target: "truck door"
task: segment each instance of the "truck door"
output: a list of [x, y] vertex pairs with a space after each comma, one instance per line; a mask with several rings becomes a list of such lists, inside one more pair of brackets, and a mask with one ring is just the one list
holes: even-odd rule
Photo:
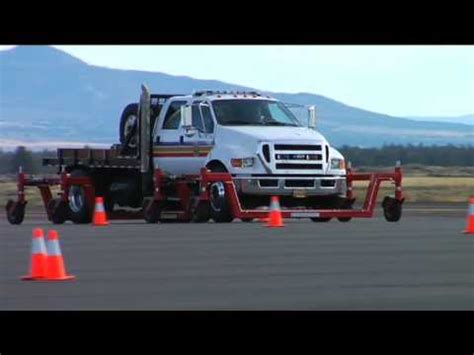
[[193, 125], [195, 129], [193, 135], [185, 134], [187, 133], [181, 122], [180, 108], [188, 102], [183, 100], [170, 103], [162, 123], [155, 137], [153, 153], [154, 157], [154, 166], [161, 169], [167, 173], [172, 175], [191, 174], [198, 174], [203, 166], [204, 167], [208, 156], [213, 146], [214, 134], [214, 123], [210, 110], [210, 106], [201, 102], [194, 102], [192, 106], [192, 113]]
[[199, 173], [200, 169], [205, 166], [208, 157], [214, 145], [214, 123], [210, 111], [210, 106], [206, 103], [199, 101], [195, 101], [192, 105], [192, 125], [195, 129], [193, 135], [186, 135], [183, 128], [183, 141], [187, 154], [184, 160], [191, 174]]
[[153, 144], [153, 148], [154, 166], [161, 169], [167, 173], [172, 175], [184, 173], [184, 165], [182, 159], [183, 132], [181, 126], [181, 117], [180, 112], [181, 106], [185, 105], [187, 101], [183, 100], [181, 101], [175, 101], [171, 102], [167, 109], [163, 119], [156, 128], [156, 132]]

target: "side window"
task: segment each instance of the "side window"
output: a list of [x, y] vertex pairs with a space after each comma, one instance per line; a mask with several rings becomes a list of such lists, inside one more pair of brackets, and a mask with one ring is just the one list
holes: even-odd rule
[[192, 125], [197, 129], [202, 132], [204, 132], [204, 128], [203, 126], [202, 119], [198, 104], [193, 104], [192, 107]]
[[212, 118], [212, 113], [211, 115], [210, 107], [207, 105], [202, 105], [201, 107], [201, 111], [205, 129], [204, 128], [204, 132], [209, 133], [213, 133], [214, 131], [214, 122]]
[[184, 101], [176, 101], [171, 103], [165, 116], [162, 128], [165, 129], [176, 129], [179, 127], [180, 123], [181, 116], [180, 111], [181, 106], [185, 105], [187, 103]]

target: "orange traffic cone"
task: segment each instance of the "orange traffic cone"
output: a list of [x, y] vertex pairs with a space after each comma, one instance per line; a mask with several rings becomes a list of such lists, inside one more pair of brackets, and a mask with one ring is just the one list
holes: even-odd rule
[[93, 224], [96, 226], [105, 226], [109, 225], [106, 214], [104, 206], [103, 197], [96, 197], [95, 207], [93, 220]]
[[279, 200], [278, 196], [272, 196], [271, 201], [270, 207], [270, 211], [268, 219], [267, 227], [284, 227], [282, 216], [280, 208]]
[[48, 234], [47, 246], [47, 250], [48, 254], [46, 264], [46, 277], [43, 281], [63, 281], [68, 280], [75, 279], [75, 276], [67, 275], [65, 267], [64, 262], [59, 243], [59, 236], [57, 230], [50, 230]]
[[474, 197], [470, 197], [469, 201], [468, 218], [467, 216], [468, 221], [467, 222], [467, 226], [463, 233], [468, 234], [474, 234]]
[[47, 253], [44, 238], [44, 231], [40, 228], [35, 228], [33, 231], [32, 245], [31, 250], [31, 256], [30, 275], [21, 277], [22, 280], [34, 280], [43, 279], [46, 274], [46, 265]]

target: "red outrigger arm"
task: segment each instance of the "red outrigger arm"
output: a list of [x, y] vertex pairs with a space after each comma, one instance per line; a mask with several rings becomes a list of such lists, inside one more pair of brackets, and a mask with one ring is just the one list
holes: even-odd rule
[[[348, 185], [347, 199], [352, 202], [355, 200], [353, 193], [353, 181], [369, 181], [365, 200], [362, 209], [357, 210], [347, 209], [282, 209], [282, 218], [303, 218], [316, 217], [320, 218], [331, 217], [351, 217], [368, 218], [373, 217], [377, 196], [380, 186], [383, 181], [390, 181], [395, 183], [395, 199], [403, 204], [404, 199], [402, 189], [402, 172], [400, 166], [396, 165], [394, 172], [362, 173], [353, 172], [349, 167], [347, 170], [347, 187]], [[213, 182], [221, 181], [225, 183], [226, 192], [229, 196], [232, 212], [235, 218], [267, 218], [269, 211], [261, 210], [242, 209], [231, 175], [227, 173], [213, 173], [203, 168], [201, 172], [201, 186], [206, 186]], [[209, 193], [207, 188], [201, 190], [201, 199], [209, 199]]]

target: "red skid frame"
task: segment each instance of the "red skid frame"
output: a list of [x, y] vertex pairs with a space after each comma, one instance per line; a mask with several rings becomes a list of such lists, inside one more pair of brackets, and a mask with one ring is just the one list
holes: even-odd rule
[[[395, 184], [395, 199], [402, 203], [404, 199], [402, 188], [402, 170], [398, 165], [393, 172], [384, 172], [362, 173], [354, 172], [348, 167], [347, 172], [347, 200], [352, 203], [355, 199], [353, 192], [353, 181], [370, 181], [362, 209], [282, 209], [282, 218], [303, 218], [316, 217], [323, 218], [336, 217], [369, 218], [373, 217], [377, 196], [381, 182], [390, 181]], [[203, 168], [199, 175], [189, 175], [183, 178], [172, 182], [176, 187], [181, 207], [179, 211], [167, 211], [175, 214], [178, 220], [188, 220], [192, 218], [191, 211], [193, 202], [191, 184], [199, 182], [199, 191], [198, 202], [209, 202], [209, 187], [214, 182], [224, 182], [232, 213], [235, 218], [264, 218], [268, 217], [269, 210], [261, 210], [243, 209], [238, 196], [231, 174], [227, 173], [216, 173]], [[73, 185], [79, 185], [84, 188], [90, 206], [94, 206], [95, 200], [95, 190], [93, 182], [89, 177], [73, 177], [63, 171], [58, 178], [33, 178], [20, 171], [18, 175], [17, 190], [17, 200], [9, 207], [12, 211], [19, 205], [25, 207], [27, 202], [25, 196], [25, 186], [36, 186], [40, 191], [45, 209], [50, 221], [52, 217], [52, 212], [48, 207], [52, 197], [50, 186], [59, 185], [61, 190], [59, 194], [60, 198], [63, 202], [68, 203], [69, 188]], [[165, 202], [168, 198], [163, 191], [164, 185], [170, 181], [160, 169], [155, 169], [154, 174], [154, 187], [153, 202]], [[108, 214], [109, 219], [135, 219], [144, 217], [142, 212], [134, 212], [119, 211]]]
[[[48, 207], [50, 202], [53, 198], [51, 190], [51, 186], [58, 185], [60, 186], [60, 191], [58, 194], [61, 201], [67, 204], [68, 202], [69, 190], [72, 185], [82, 186], [85, 191], [86, 197], [90, 206], [94, 206], [95, 202], [95, 187], [92, 179], [88, 177], [72, 177], [69, 173], [62, 172], [59, 177], [45, 178], [36, 178], [28, 175], [21, 171], [19, 171], [17, 179], [17, 200], [10, 207], [10, 213], [19, 205], [25, 206], [27, 202], [25, 194], [25, 188], [36, 186], [40, 191], [44, 207], [48, 217], [48, 220], [51, 220], [53, 211]], [[143, 217], [142, 212], [126, 211], [122, 211], [118, 210], [107, 214], [108, 218], [113, 220], [122, 219], [139, 219]]]
[[[286, 209], [282, 210], [282, 214], [283, 218], [302, 218], [317, 217], [321, 218], [332, 217], [336, 217], [369, 218], [373, 217], [378, 193], [381, 183], [385, 181], [392, 181], [395, 185], [395, 199], [402, 203], [404, 200], [402, 189], [402, 170], [398, 165], [393, 172], [358, 173], [349, 168], [347, 170], [347, 200], [352, 203], [355, 199], [353, 192], [353, 181], [369, 181], [365, 200], [362, 208], [357, 210], [355, 209]], [[232, 214], [236, 218], [263, 218], [268, 217], [269, 211], [263, 210], [259, 210], [243, 209], [238, 196], [231, 174], [227, 173], [215, 173], [203, 168], [200, 175], [189, 175], [183, 180], [176, 182], [176, 186], [183, 210], [178, 212], [177, 219], [183, 219], [190, 218], [190, 190], [188, 184], [193, 181], [199, 181], [200, 194], [199, 201], [209, 201], [209, 187], [211, 183], [220, 181], [224, 183], [231, 207]], [[166, 196], [162, 193], [162, 187], [166, 180], [164, 173], [160, 169], [156, 169], [154, 176], [155, 189], [154, 200], [158, 202], [166, 200]]]

